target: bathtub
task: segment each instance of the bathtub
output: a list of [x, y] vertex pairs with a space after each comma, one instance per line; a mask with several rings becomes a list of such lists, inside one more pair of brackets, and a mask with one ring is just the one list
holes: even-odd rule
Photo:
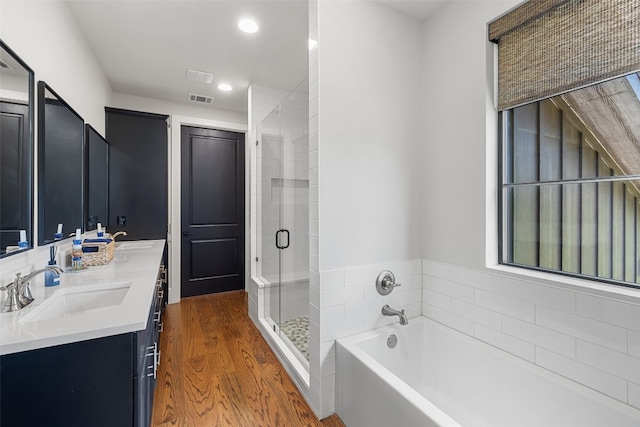
[[[439, 426], [446, 427], [604, 427], [640, 427], [640, 411], [611, 398], [424, 317], [411, 318], [408, 326], [395, 324], [358, 335], [338, 340], [336, 346], [336, 411], [347, 427], [365, 427], [388, 426], [421, 427]], [[388, 348], [387, 341], [391, 334], [397, 335], [397, 345], [393, 348]]]

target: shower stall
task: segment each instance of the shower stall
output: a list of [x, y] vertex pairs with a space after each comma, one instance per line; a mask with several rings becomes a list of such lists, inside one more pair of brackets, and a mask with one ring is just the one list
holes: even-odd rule
[[252, 251], [255, 258], [253, 276], [261, 284], [261, 322], [269, 328], [280, 342], [277, 344], [286, 346], [308, 373], [309, 363], [309, 156], [308, 109], [308, 85], [305, 80], [300, 86], [304, 91], [295, 90], [276, 105], [255, 127], [256, 142], [254, 163], [256, 196], [252, 208], [254, 212], [253, 223], [256, 233]]

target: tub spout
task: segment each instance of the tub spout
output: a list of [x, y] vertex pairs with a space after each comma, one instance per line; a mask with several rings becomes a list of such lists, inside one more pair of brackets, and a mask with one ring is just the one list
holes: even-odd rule
[[395, 316], [395, 315], [399, 316], [401, 325], [406, 325], [408, 324], [408, 320], [405, 314], [405, 310], [404, 309], [398, 310], [396, 310], [392, 308], [388, 305], [384, 305], [382, 308], [382, 314], [386, 316]]

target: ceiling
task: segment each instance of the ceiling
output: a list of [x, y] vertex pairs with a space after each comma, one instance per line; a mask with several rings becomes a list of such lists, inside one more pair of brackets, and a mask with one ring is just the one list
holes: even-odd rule
[[[251, 1], [235, 0], [67, 0], [71, 10], [112, 87], [114, 92], [189, 104], [189, 94], [203, 95], [214, 98], [209, 107], [242, 112], [247, 112], [247, 90], [250, 83], [285, 90], [293, 90], [308, 75], [308, 4], [306, 0], [255, 0]], [[445, 0], [386, 0], [382, 3], [416, 19], [423, 20], [442, 4]], [[214, 78], [211, 84], [188, 81], [186, 77], [188, 68], [212, 73]], [[242, 33], [237, 26], [238, 19], [251, 17], [259, 24], [260, 30], [254, 34]], [[234, 89], [228, 92], [220, 91], [216, 86], [221, 82], [229, 83]]]

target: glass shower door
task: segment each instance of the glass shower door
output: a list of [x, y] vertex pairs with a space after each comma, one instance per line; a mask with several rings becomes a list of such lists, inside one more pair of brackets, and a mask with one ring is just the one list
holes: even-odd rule
[[309, 321], [309, 183], [308, 95], [293, 91], [280, 105], [281, 139], [281, 147], [280, 222], [282, 242], [280, 252], [280, 327], [284, 342], [290, 343], [295, 353], [303, 364], [308, 365]]
[[308, 274], [309, 270], [308, 209], [309, 173], [308, 154], [308, 95], [293, 92], [284, 100], [260, 123], [258, 131], [261, 139], [256, 150], [256, 170], [258, 175], [257, 226], [257, 245], [261, 251], [258, 264], [258, 274], [265, 285], [263, 306], [265, 318], [271, 327], [302, 364], [308, 367], [309, 319], [309, 289]]

